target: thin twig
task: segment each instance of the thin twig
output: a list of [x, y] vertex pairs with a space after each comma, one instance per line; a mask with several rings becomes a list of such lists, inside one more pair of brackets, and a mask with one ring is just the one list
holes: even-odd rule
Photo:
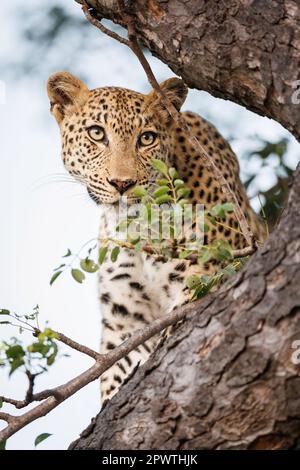
[[[241, 249], [232, 250], [232, 258], [240, 258], [252, 255], [256, 250], [256, 246], [248, 246]], [[141, 251], [145, 252], [146, 254], [155, 255], [160, 258], [160, 257], [167, 258], [161, 253], [157, 252], [157, 249], [151, 245], [146, 244], [141, 247]], [[122, 242], [114, 239], [109, 239], [114, 243], [121, 247], [133, 250], [135, 249], [135, 245], [127, 241]], [[195, 253], [192, 253], [184, 258], [186, 260], [190, 260], [194, 261], [198, 258], [199, 254]], [[175, 248], [172, 254], [174, 258], [179, 258], [180, 252]]]
[[82, 7], [82, 8], [82, 9], [86, 17], [91, 24], [97, 28], [102, 32], [113, 39], [114, 39], [121, 43], [130, 47], [130, 41], [105, 27], [97, 18], [93, 17], [91, 13], [90, 14], [89, 6], [85, 1]]
[[[18, 400], [3, 396], [0, 396], [0, 400], [4, 403], [7, 403], [12, 405], [16, 407], [17, 408], [22, 408], [24, 403], [25, 403], [25, 400]], [[28, 404], [24, 405], [25, 406]]]
[[55, 332], [58, 336], [59, 341], [60, 341], [73, 349], [78, 351], [96, 360], [100, 358], [101, 356], [100, 354], [93, 350], [71, 339], [65, 335], [61, 333]]
[[[162, 318], [156, 320], [142, 329], [135, 331], [129, 339], [107, 354], [100, 354], [95, 351], [93, 353], [96, 359], [95, 364], [81, 374], [64, 384], [49, 390], [45, 390], [32, 396], [32, 400], [36, 401], [41, 400], [45, 400], [32, 409], [20, 416], [12, 416], [5, 413], [0, 413], [0, 418], [8, 423], [7, 427], [0, 432], [0, 441], [4, 441], [21, 429], [33, 421], [45, 415], [64, 401], [91, 382], [97, 379], [108, 369], [119, 360], [143, 343], [169, 326], [173, 325], [184, 318], [189, 310], [190, 306], [185, 306], [169, 314]], [[85, 351], [90, 349], [67, 338], [67, 343], [64, 336], [64, 343], [71, 347], [75, 344], [77, 350]], [[18, 408], [21, 408], [25, 402], [2, 397], [3, 401], [14, 405]]]
[[38, 374], [33, 374], [28, 370], [26, 370], [26, 374], [29, 382], [28, 387], [25, 398], [25, 401], [29, 403], [32, 401], [33, 394], [34, 388], [34, 384], [36, 376], [40, 374], [36, 373]]

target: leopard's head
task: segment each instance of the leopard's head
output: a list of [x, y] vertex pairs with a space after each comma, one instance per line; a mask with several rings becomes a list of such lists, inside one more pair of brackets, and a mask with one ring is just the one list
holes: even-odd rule
[[[47, 89], [51, 104], [51, 111], [59, 125], [62, 139], [62, 155], [64, 164], [69, 173], [85, 185], [91, 197], [98, 203], [116, 203], [122, 195], [127, 196], [129, 202], [134, 200], [131, 189], [138, 184], [148, 188], [158, 176], [151, 166], [151, 159], [160, 159], [171, 165], [173, 148], [173, 122], [154, 89], [146, 95], [123, 88], [108, 87], [91, 90], [80, 80], [67, 72], [57, 72], [48, 79]], [[162, 89], [179, 111], [187, 95], [187, 88], [181, 79], [171, 78], [161, 84]]]

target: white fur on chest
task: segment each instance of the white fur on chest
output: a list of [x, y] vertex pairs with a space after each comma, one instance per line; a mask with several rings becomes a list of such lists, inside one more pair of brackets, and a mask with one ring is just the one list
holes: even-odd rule
[[[146, 314], [154, 319], [170, 311], [175, 307], [183, 303], [186, 298], [186, 281], [187, 272], [176, 271], [175, 268], [181, 262], [178, 260], [170, 260], [166, 262], [158, 261], [153, 257], [141, 252], [136, 252], [132, 250], [122, 249], [116, 262], [108, 260], [100, 267], [100, 293], [107, 292], [117, 301], [125, 304], [129, 310], [141, 309], [143, 298], [148, 307], [143, 310], [152, 311]], [[104, 212], [101, 222], [100, 230], [101, 238], [106, 237], [110, 237], [114, 238], [116, 235], [115, 229], [116, 223], [115, 215], [112, 210]], [[141, 287], [139, 294], [135, 291], [138, 283]]]

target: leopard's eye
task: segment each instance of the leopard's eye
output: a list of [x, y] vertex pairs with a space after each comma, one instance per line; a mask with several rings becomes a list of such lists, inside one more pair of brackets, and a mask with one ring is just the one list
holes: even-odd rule
[[105, 133], [104, 129], [100, 126], [96, 125], [93, 125], [87, 129], [88, 134], [92, 140], [93, 139], [95, 141], [103, 141], [105, 137]]
[[146, 131], [139, 136], [138, 142], [140, 146], [148, 146], [154, 143], [157, 138], [157, 134], [154, 132], [150, 131]]

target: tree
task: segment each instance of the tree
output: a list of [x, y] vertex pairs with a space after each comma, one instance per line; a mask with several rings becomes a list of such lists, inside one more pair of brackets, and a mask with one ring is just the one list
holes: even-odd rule
[[[298, 166], [286, 207], [280, 222], [263, 247], [255, 253], [245, 268], [217, 292], [184, 308], [187, 314], [186, 320], [156, 352], [145, 365], [138, 369], [128, 382], [107, 405], [78, 440], [70, 446], [74, 449], [101, 449], [150, 448], [171, 449], [260, 448], [277, 449], [300, 448], [300, 429], [299, 370], [300, 308], [299, 277], [300, 227], [298, 219], [298, 209], [300, 202], [300, 169]], [[137, 0], [125, 2], [126, 14], [133, 16], [139, 39], [158, 57], [164, 61], [192, 87], [206, 90], [214, 95], [233, 100], [261, 114], [274, 118], [292, 132], [296, 138], [300, 138], [300, 119], [297, 105], [298, 99], [300, 47], [300, 6], [295, 2], [286, 0], [241, 2], [230, 0], [226, 2]], [[99, 15], [124, 26], [124, 20], [119, 1], [89, 0], [90, 4]]]

